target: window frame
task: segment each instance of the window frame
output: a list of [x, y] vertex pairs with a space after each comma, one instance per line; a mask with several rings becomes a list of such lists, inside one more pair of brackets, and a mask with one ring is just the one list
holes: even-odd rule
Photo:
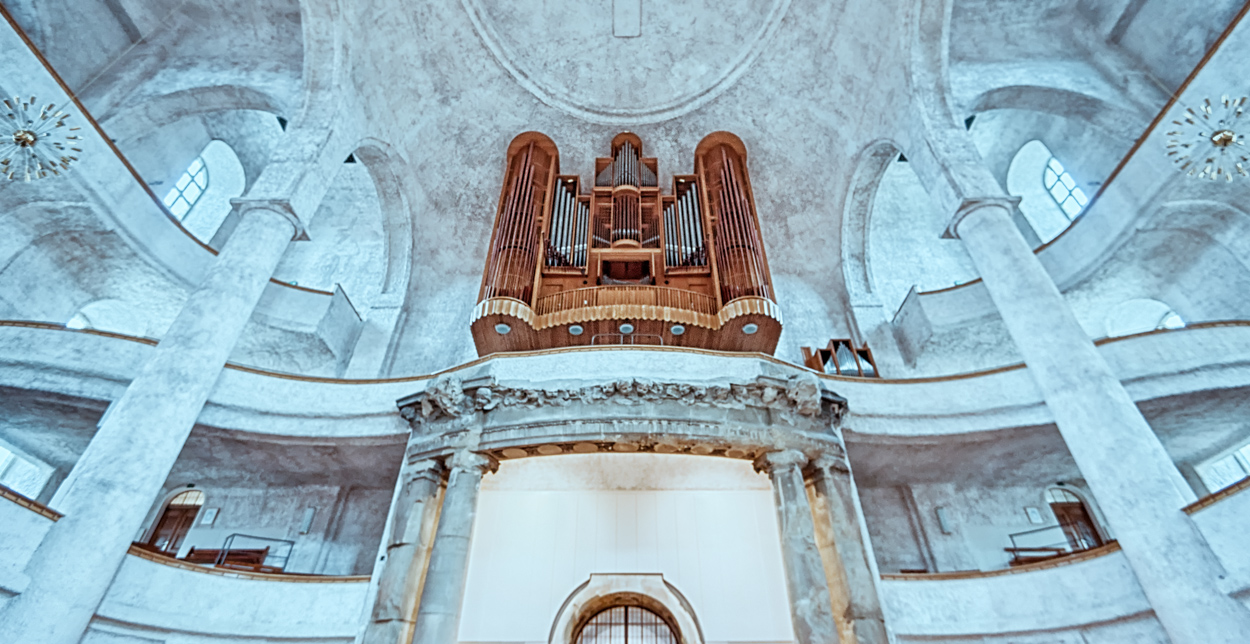
[[[175, 184], [162, 199], [162, 203], [173, 217], [179, 221], [184, 221], [209, 188], [210, 178], [208, 166], [201, 155], [197, 155], [179, 177]], [[179, 214], [175, 208], [179, 202], [186, 203], [186, 209]], [[187, 193], [193, 185], [198, 191], [193, 197], [187, 197]]]
[[[584, 641], [586, 629], [602, 617], [609, 617], [610, 612], [623, 609], [623, 621], [618, 623], [614, 621], [603, 625], [610, 627], [620, 627], [623, 637], [621, 641], [629, 644], [629, 626], [636, 622], [631, 622], [630, 617], [631, 610], [638, 611], [654, 617], [654, 621], [667, 627], [669, 640], [659, 644], [678, 644], [682, 641], [679, 635], [679, 631], [669, 618], [660, 612], [638, 603], [626, 602], [608, 604], [591, 614], [589, 618], [585, 619], [577, 629], [572, 641], [573, 644], [593, 644], [601, 639], [604, 633], [595, 634], [594, 642]], [[617, 631], [613, 629], [605, 633], [610, 637]], [[642, 625], [656, 625], [644, 623]], [[616, 641], [614, 638], [608, 641]]]
[[[1088, 197], [1062, 163], [1052, 154], [1043, 168], [1042, 175], [1042, 185], [1046, 192], [1055, 202], [1065, 217], [1071, 222], [1077, 218], [1083, 213], [1089, 202]], [[1065, 204], [1070, 202], [1076, 205], [1076, 211], [1071, 213]], [[1056, 194], [1056, 187], [1062, 195], [1062, 199]]]

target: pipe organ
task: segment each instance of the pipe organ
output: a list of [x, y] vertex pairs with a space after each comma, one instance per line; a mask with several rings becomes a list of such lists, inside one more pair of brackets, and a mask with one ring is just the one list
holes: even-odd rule
[[608, 157], [596, 159], [592, 185], [583, 185], [580, 176], [560, 174], [557, 146], [546, 136], [532, 132], [519, 135], [509, 146], [501, 193], [478, 303], [472, 316], [472, 331], [479, 354], [580, 345], [659, 345], [773, 353], [781, 330], [780, 313], [775, 301], [747, 170], [745, 146], [735, 136], [724, 132], [711, 134], [696, 147], [693, 174], [673, 176], [670, 192], [660, 190], [657, 159], [644, 157], [642, 140], [630, 132], [615, 136]]

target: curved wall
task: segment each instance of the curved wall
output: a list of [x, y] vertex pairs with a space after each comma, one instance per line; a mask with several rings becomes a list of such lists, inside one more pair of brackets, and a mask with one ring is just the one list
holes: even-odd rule
[[238, 578], [186, 570], [131, 556], [126, 558], [83, 640], [85, 644], [122, 641], [176, 641], [190, 644], [266, 640], [299, 643], [310, 642], [325, 643], [352, 642], [360, 623], [368, 581], [360, 580], [343, 583], [316, 583]]

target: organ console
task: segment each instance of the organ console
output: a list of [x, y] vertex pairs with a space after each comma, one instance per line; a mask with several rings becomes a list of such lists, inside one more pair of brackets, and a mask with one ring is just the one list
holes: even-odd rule
[[643, 156], [642, 140], [633, 133], [621, 133], [612, 140], [610, 157], [596, 159], [592, 185], [584, 186], [579, 176], [560, 174], [558, 151], [550, 138], [532, 131], [516, 137], [508, 147], [506, 170], [478, 302], [472, 317], [472, 333], [479, 354], [580, 345], [657, 345], [773, 353], [781, 330], [780, 312], [775, 300], [748, 176], [745, 145], [734, 135], [722, 131], [708, 136], [695, 148], [694, 174], [674, 176], [670, 193], [659, 190], [657, 159]]

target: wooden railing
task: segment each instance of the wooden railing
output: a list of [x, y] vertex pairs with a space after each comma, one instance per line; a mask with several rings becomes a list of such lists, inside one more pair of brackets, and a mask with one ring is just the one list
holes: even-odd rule
[[1017, 574], [1069, 565], [1111, 554], [1121, 549], [1117, 541], [1109, 541], [1101, 546], [1038, 562], [1006, 568], [986, 571], [973, 570], [926, 573], [882, 573], [880, 579], [889, 580], [925, 581], [984, 578]]
[[44, 505], [3, 485], [0, 485], [0, 499], [6, 499], [31, 511], [41, 515], [55, 522], [64, 515]]
[[601, 306], [628, 305], [636, 305], [666, 307], [710, 315], [718, 314], [714, 297], [691, 291], [658, 286], [601, 286], [564, 291], [538, 298], [534, 308], [536, 314], [543, 315], [574, 309]]

